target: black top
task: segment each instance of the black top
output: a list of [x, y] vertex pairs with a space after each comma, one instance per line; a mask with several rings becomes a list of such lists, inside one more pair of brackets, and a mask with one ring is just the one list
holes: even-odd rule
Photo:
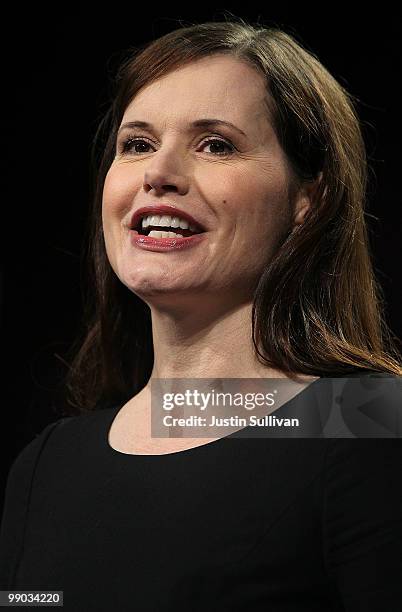
[[[128, 455], [110, 448], [107, 434], [121, 405], [78, 416], [62, 418], [48, 425], [16, 458], [9, 473], [0, 536], [0, 590], [63, 590], [65, 611], [71, 612], [204, 612], [331, 611], [400, 612], [402, 608], [402, 448], [401, 439], [287, 438], [238, 438], [233, 434], [202, 446], [165, 455]], [[311, 411], [328, 401], [326, 379], [318, 379], [274, 414], [285, 411], [301, 398]], [[380, 411], [387, 399], [375, 402]]]

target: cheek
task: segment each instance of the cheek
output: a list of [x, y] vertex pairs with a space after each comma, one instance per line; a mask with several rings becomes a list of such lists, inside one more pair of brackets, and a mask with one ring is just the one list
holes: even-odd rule
[[127, 217], [131, 208], [132, 197], [130, 198], [129, 191], [125, 182], [122, 178], [121, 173], [118, 168], [112, 166], [109, 170], [105, 178], [102, 196], [102, 219], [103, 233], [106, 251], [109, 261], [116, 272], [116, 256], [120, 249], [120, 244], [122, 236], [122, 223]]
[[111, 222], [113, 219], [120, 218], [131, 210], [134, 190], [133, 177], [128, 173], [123, 171], [123, 169], [113, 165], [109, 170], [105, 178], [103, 190], [102, 203], [102, 214], [105, 223]]
[[262, 225], [266, 230], [278, 231], [283, 224], [287, 222], [289, 211], [289, 206], [287, 188], [287, 176], [282, 166], [277, 164], [253, 164], [253, 167], [233, 168], [221, 176], [219, 181], [212, 182], [208, 180], [208, 198], [223, 207], [230, 217], [243, 227], [246, 234], [252, 231], [257, 237], [261, 232]]

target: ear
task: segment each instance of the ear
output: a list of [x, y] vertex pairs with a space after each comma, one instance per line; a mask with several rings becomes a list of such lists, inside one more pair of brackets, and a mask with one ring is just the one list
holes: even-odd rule
[[316, 179], [312, 182], [305, 182], [300, 189], [296, 199], [294, 211], [294, 218], [293, 222], [295, 226], [303, 224], [307, 214], [310, 210], [313, 204], [316, 193], [322, 178], [322, 172], [320, 172]]

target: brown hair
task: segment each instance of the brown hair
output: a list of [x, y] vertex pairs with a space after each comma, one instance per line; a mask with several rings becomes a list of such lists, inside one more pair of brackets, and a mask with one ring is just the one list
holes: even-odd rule
[[250, 24], [236, 17], [230, 21], [210, 22], [181, 27], [149, 43], [130, 50], [116, 72], [111, 104], [98, 126], [93, 146], [94, 188], [87, 235], [83, 324], [70, 353], [71, 364], [64, 383], [67, 394], [67, 413], [81, 412], [128, 400], [146, 385], [152, 372], [153, 352], [150, 308], [117, 279], [107, 258], [102, 230], [101, 208], [104, 179], [115, 156], [116, 135], [126, 108], [141, 88], [189, 62], [217, 53], [229, 54], [249, 63], [265, 77], [270, 101], [271, 119], [279, 141], [289, 161], [297, 185], [320, 178], [312, 207], [302, 226], [298, 226], [283, 237], [275, 255], [267, 265], [255, 290], [252, 313], [253, 343], [260, 362], [292, 377], [297, 373], [319, 376], [343, 376], [357, 367], [402, 375], [401, 357], [396, 347], [394, 336], [382, 316], [384, 299], [372, 266], [364, 211], [367, 185], [367, 161], [364, 142], [353, 96], [345, 90], [312, 53], [283, 29]]

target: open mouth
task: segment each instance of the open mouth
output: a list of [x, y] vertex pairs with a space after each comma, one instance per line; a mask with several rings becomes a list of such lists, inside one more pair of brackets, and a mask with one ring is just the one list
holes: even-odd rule
[[137, 227], [136, 230], [140, 235], [148, 236], [158, 238], [166, 238], [185, 237], [189, 237], [202, 232], [193, 232], [187, 229], [176, 231], [169, 227], [162, 227], [152, 227], [143, 229]]
[[164, 216], [149, 216], [141, 218], [138, 223], [133, 229], [140, 235], [158, 238], [163, 238], [190, 237], [205, 231], [202, 228], [196, 225], [189, 224], [188, 222], [177, 217]]

